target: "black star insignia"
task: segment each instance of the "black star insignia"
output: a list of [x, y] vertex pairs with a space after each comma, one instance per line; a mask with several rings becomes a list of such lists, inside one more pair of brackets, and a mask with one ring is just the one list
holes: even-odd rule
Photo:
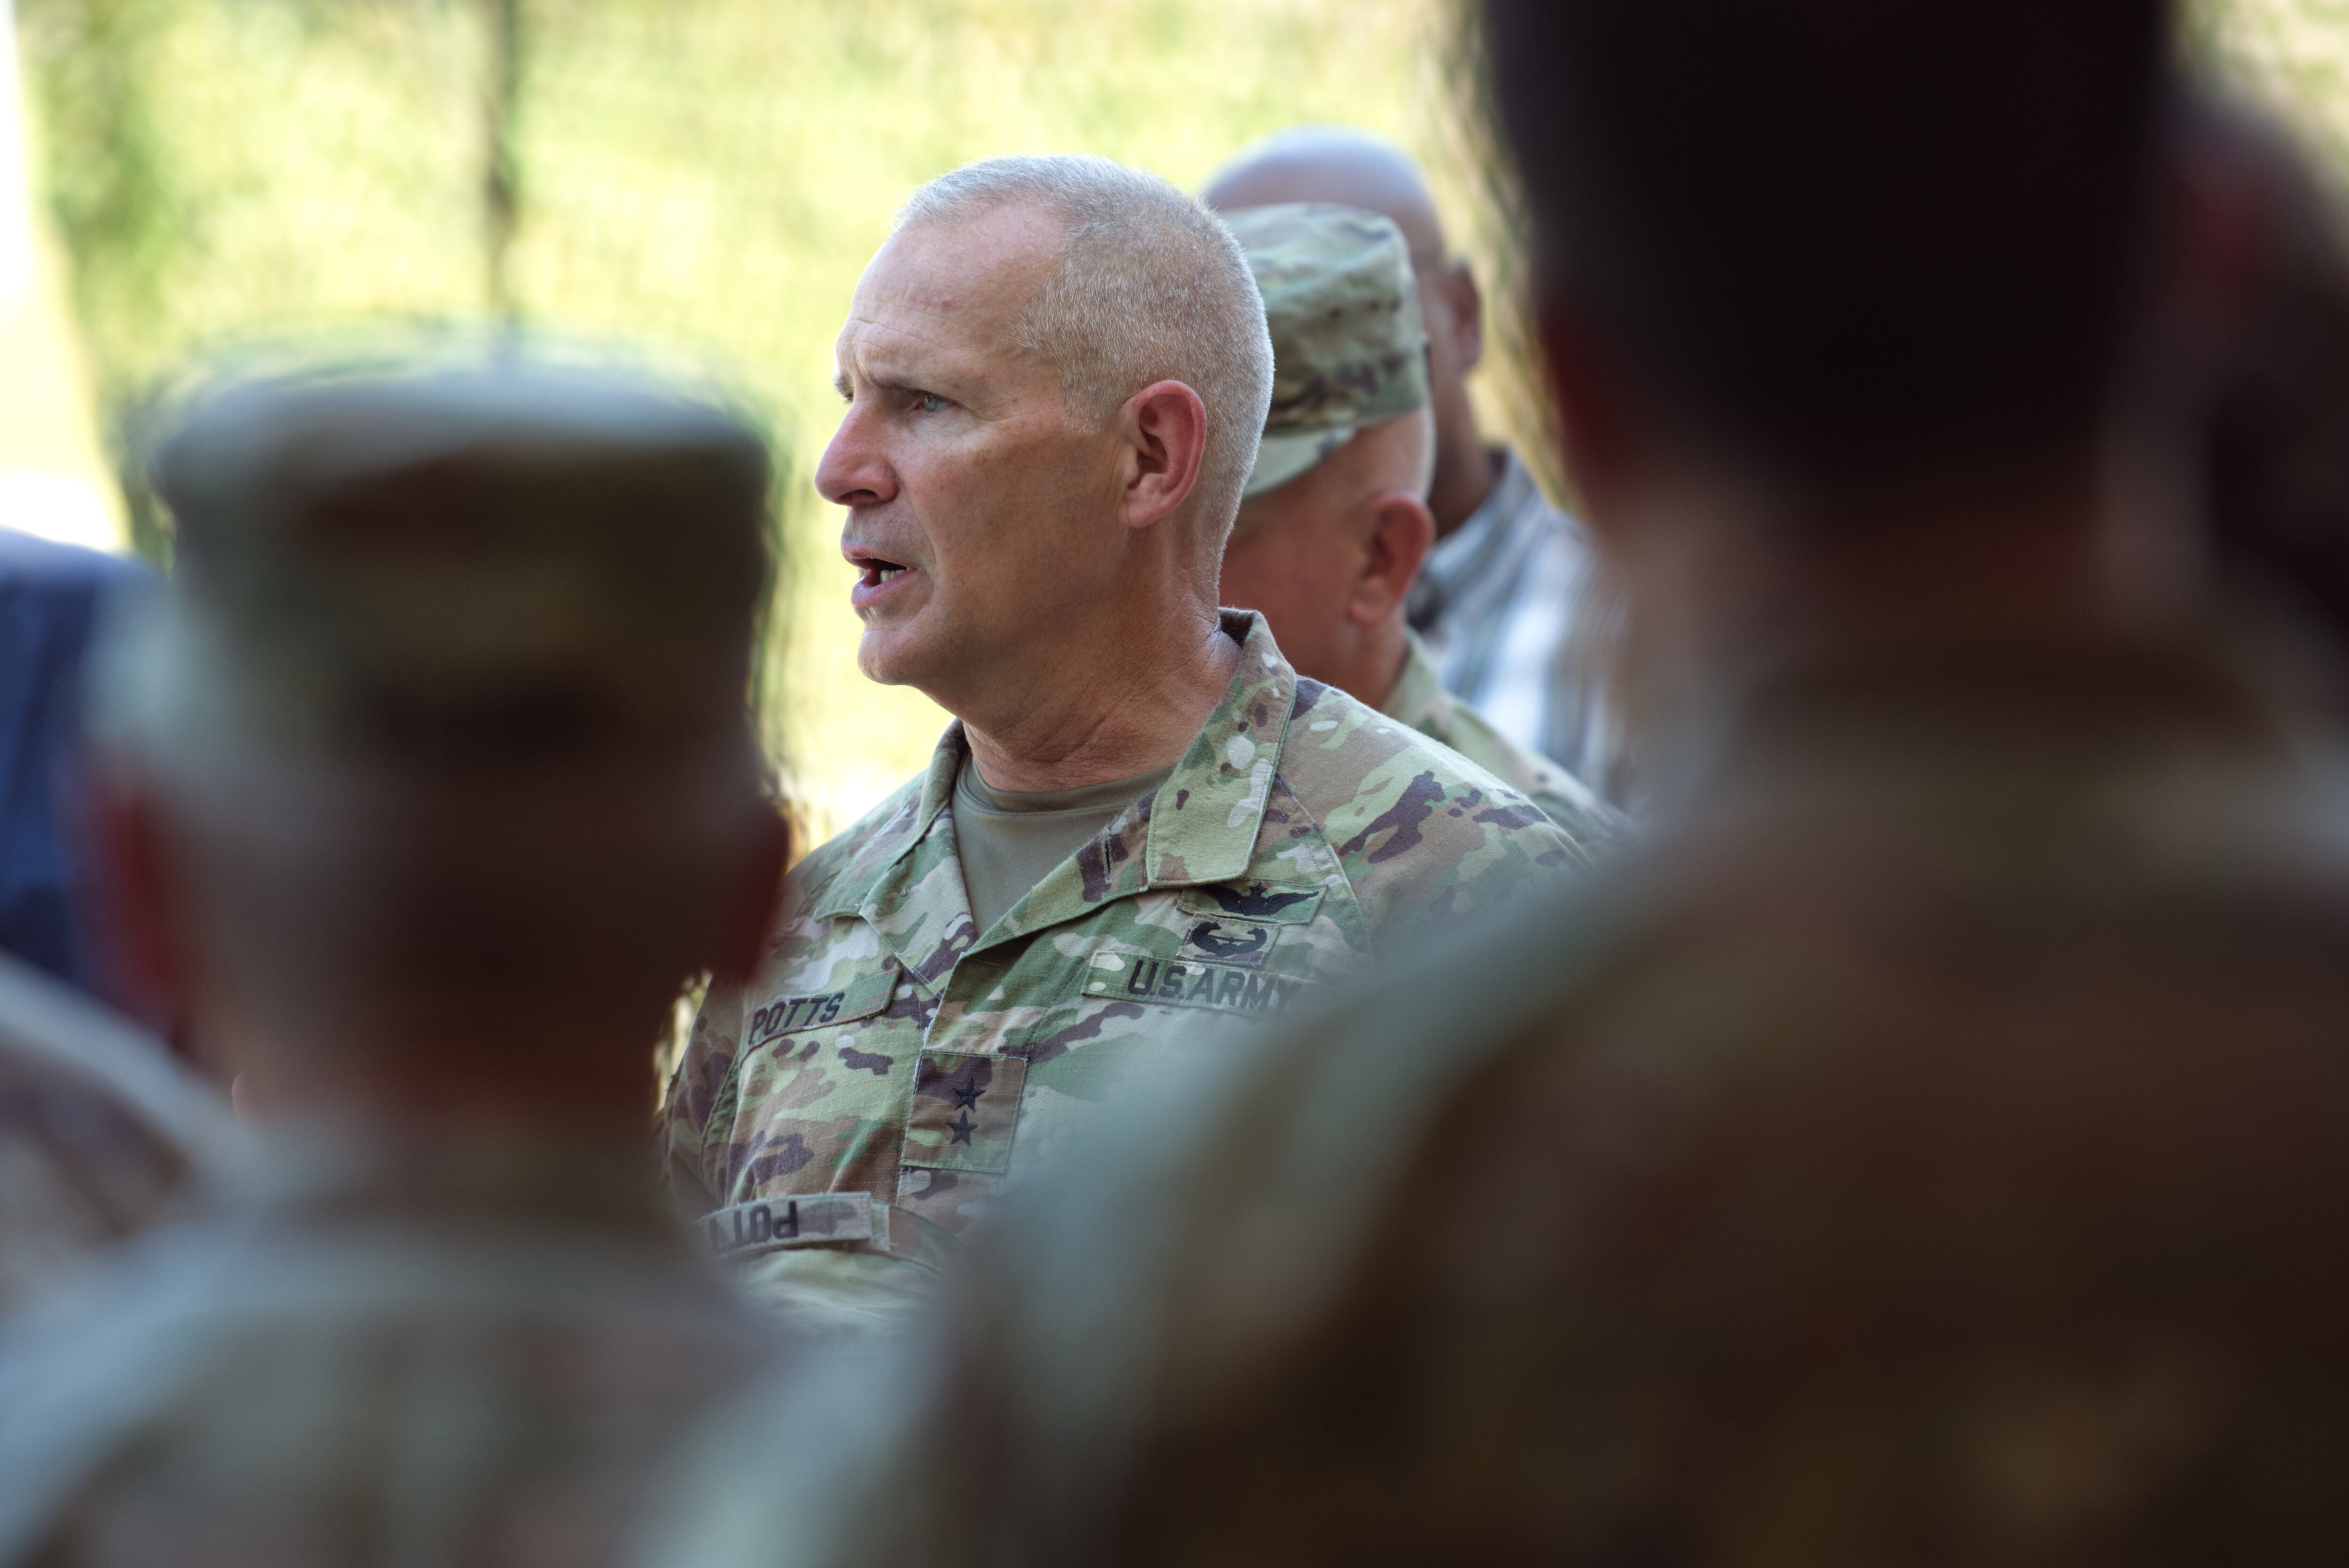
[[965, 1085], [952, 1090], [957, 1108], [968, 1110], [975, 1109], [976, 1100], [987, 1091], [984, 1087], [974, 1085]]
[[960, 1117], [954, 1122], [948, 1124], [950, 1134], [950, 1144], [968, 1144], [976, 1124], [966, 1109]]

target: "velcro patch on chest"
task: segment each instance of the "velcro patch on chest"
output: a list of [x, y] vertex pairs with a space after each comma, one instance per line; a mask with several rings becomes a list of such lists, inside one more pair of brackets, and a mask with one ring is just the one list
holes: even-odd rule
[[1191, 958], [1163, 960], [1131, 954], [1112, 954], [1117, 966], [1111, 970], [1098, 956], [1085, 981], [1084, 995], [1105, 1000], [1132, 1000], [1268, 1017], [1286, 1010], [1306, 988], [1306, 981], [1261, 973], [1251, 965], [1212, 962]]
[[901, 1164], [996, 1175], [1008, 1170], [1029, 1063], [1020, 1058], [996, 1054], [924, 1049], [918, 1056], [914, 1091], [909, 1104]]
[[1238, 920], [1205, 917], [1186, 919], [1178, 956], [1183, 960], [1252, 968], [1260, 967], [1272, 947], [1278, 929], [1268, 924]]
[[784, 1035], [813, 1027], [857, 1021], [877, 1014], [887, 1006], [899, 979], [895, 966], [885, 966], [828, 992], [775, 997], [753, 1012], [745, 1031], [745, 1047], [753, 1047]]
[[782, 1248], [843, 1243], [871, 1243], [883, 1238], [875, 1231], [874, 1203], [869, 1192], [857, 1191], [755, 1200], [713, 1211], [698, 1224], [713, 1254], [722, 1258], [753, 1255]]

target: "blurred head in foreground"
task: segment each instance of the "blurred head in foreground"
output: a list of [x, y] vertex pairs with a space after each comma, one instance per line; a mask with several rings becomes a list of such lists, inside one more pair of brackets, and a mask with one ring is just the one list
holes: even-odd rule
[[526, 367], [234, 387], [199, 407], [159, 455], [155, 481], [177, 521], [178, 581], [124, 629], [101, 676], [99, 724], [117, 851], [141, 975], [189, 1014], [198, 1047], [254, 1106], [355, 1102], [397, 1116], [461, 1110], [594, 1128], [640, 1115], [644, 1052], [685, 977], [747, 962], [780, 872], [781, 827], [762, 800], [746, 703], [753, 611], [768, 580], [762, 526], [769, 473], [761, 442], [730, 417], [624, 379]]
[[498, 368], [249, 383], [208, 399], [161, 452], [156, 480], [178, 522], [178, 580], [111, 647], [101, 689], [111, 824], [152, 982], [181, 995], [199, 1051], [231, 1072], [266, 1128], [220, 1206], [148, 1237], [0, 1347], [0, 1562], [217, 1565], [339, 1561], [614, 1563], [671, 1445], [773, 1345], [663, 1202], [642, 1155], [647, 1053], [681, 979], [698, 966], [740, 965], [779, 880], [780, 822], [761, 801], [745, 712], [753, 607], [766, 584], [764, 447], [735, 418], [630, 379], [507, 362]]
[[1425, 499], [1433, 450], [1425, 344], [1402, 234], [1384, 217], [1338, 205], [1293, 204], [1242, 211], [1227, 219], [1263, 293], [1274, 348], [1275, 387], [1264, 437], [1221, 567], [1221, 601], [1264, 613], [1280, 646], [1299, 672], [1381, 707], [1401, 671], [1406, 650], [1405, 598], [1434, 532]]
[[1841, 5], [1709, 0], [1669, 6], [1492, 5], [1483, 48], [1496, 112], [1533, 214], [1537, 312], [1569, 467], [1640, 623], [1645, 707], [1673, 714], [1702, 695], [1853, 637], [1909, 638], [1973, 626], [2160, 613], [2185, 593], [2154, 568], [2168, 557], [2106, 489], [2104, 438], [2127, 344], [2154, 271], [2148, 244], [2161, 204], [2149, 130], [2163, 111], [2164, 12], [2158, 4]]
[[1878, 500], [1889, 480], [1924, 474], [1963, 480], [1968, 500], [2070, 478], [2088, 460], [2137, 297], [2155, 173], [2147, 132], [2159, 108], [2164, 31], [2158, 5], [1980, 5], [1940, 0], [1893, 8], [1710, 0], [1675, 6], [1490, 5], [1484, 60], [1536, 225], [1537, 296], [1580, 476], [1611, 492], [1634, 458], [1660, 448], [1673, 469], [1719, 469], [1826, 503]]

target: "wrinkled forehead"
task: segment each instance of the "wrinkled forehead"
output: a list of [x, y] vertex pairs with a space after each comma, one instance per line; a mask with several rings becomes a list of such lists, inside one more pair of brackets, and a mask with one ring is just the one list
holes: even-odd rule
[[1020, 355], [1020, 323], [1050, 274], [1065, 236], [1065, 225], [1056, 217], [1029, 204], [997, 207], [970, 218], [917, 222], [895, 233], [876, 253], [859, 280], [837, 346], [843, 364], [854, 354], [886, 353], [895, 357], [938, 356], [1008, 359]]

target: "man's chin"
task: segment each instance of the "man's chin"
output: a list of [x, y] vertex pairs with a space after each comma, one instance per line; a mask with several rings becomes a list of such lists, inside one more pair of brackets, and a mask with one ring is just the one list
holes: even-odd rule
[[856, 659], [860, 671], [867, 679], [883, 686], [922, 686], [922, 674], [930, 663], [919, 640], [907, 635], [905, 627], [895, 626], [867, 627], [860, 642]]

